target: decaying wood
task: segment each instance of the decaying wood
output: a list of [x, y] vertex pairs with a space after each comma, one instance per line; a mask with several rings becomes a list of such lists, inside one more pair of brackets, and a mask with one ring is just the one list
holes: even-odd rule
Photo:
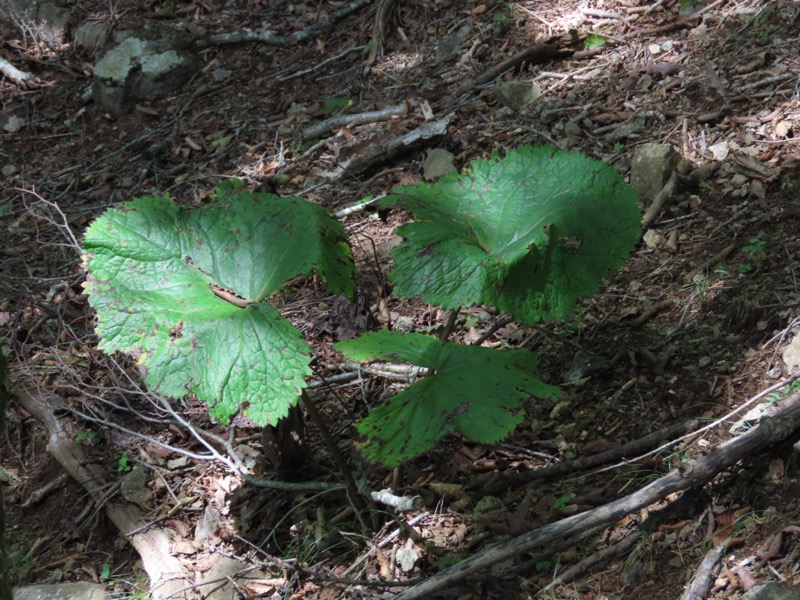
[[342, 166], [344, 175], [356, 176], [380, 164], [387, 162], [404, 153], [432, 144], [445, 135], [449, 122], [449, 118], [437, 121], [424, 123], [416, 129], [387, 141], [370, 146], [365, 154], [358, 156]]
[[688, 281], [692, 280], [697, 275], [705, 273], [714, 265], [721, 261], [729, 255], [736, 248], [736, 244], [731, 244], [724, 248], [719, 252], [697, 267], [688, 272], [684, 278]]
[[8, 61], [0, 57], [0, 72], [9, 79], [18, 85], [22, 85], [30, 83], [34, 83], [36, 79], [35, 76], [30, 73], [20, 70], [15, 67]]
[[559, 585], [572, 582], [590, 572], [596, 567], [625, 554], [641, 539], [641, 531], [636, 531], [623, 539], [592, 554], [573, 566], [564, 571], [559, 575], [549, 584], [539, 592], [539, 596], [546, 596], [551, 590]]
[[207, 45], [235, 44], [249, 42], [254, 42], [277, 46], [291, 46], [312, 39], [315, 35], [366, 5], [374, 0], [354, 0], [339, 9], [327, 18], [321, 19], [305, 29], [289, 35], [281, 35], [272, 30], [240, 31], [213, 35], [200, 44]]
[[643, 216], [641, 230], [641, 236], [648, 230], [662, 210], [667, 202], [674, 196], [678, 181], [678, 176], [677, 171], [673, 173], [666, 183], [653, 200]]
[[725, 545], [723, 544], [711, 548], [706, 554], [691, 583], [684, 592], [680, 600], [703, 600], [707, 597], [712, 584], [714, 580], [714, 571], [725, 551]]
[[[108, 517], [138, 552], [151, 583], [151, 592], [156, 600], [177, 600], [195, 598], [195, 593], [186, 591], [194, 582], [194, 577], [171, 552], [170, 548], [174, 533], [168, 528], [155, 526], [130, 536], [125, 534], [140, 528], [145, 518], [144, 512], [132, 503], [118, 504], [107, 502], [105, 508]], [[98, 504], [104, 501], [104, 482], [109, 473], [98, 464], [86, 462], [83, 449], [65, 424], [56, 415], [57, 405], [63, 402], [56, 396], [40, 392], [32, 385], [15, 386], [14, 394], [23, 407], [46, 425], [49, 435], [47, 450], [88, 493]]]
[[777, 404], [781, 412], [775, 416], [762, 419], [758, 426], [739, 437], [729, 440], [710, 453], [690, 462], [687, 469], [675, 470], [630, 495], [593, 510], [578, 514], [537, 529], [480, 553], [434, 575], [423, 582], [396, 596], [397, 600], [411, 600], [429, 597], [441, 589], [451, 587], [471, 575], [506, 560], [512, 559], [546, 545], [565, 536], [572, 536], [591, 528], [608, 524], [677, 492], [705, 485], [719, 473], [746, 457], [772, 444], [787, 439], [800, 425], [800, 392], [796, 392]]
[[482, 85], [495, 79], [510, 69], [519, 68], [523, 63], [536, 64], [547, 62], [555, 58], [566, 58], [572, 55], [574, 51], [567, 49], [562, 49], [555, 45], [543, 43], [534, 45], [524, 49], [498, 64], [486, 70], [471, 83], [471, 87]]
[[519, 68], [523, 63], [534, 64], [541, 64], [557, 58], [567, 58], [573, 55], [573, 50], [560, 48], [557, 44], [547, 42], [535, 44], [515, 54], [509, 58], [489, 68], [474, 79], [467, 82], [446, 96], [452, 99], [457, 98], [477, 87], [493, 81], [507, 71]]
[[303, 130], [301, 136], [303, 140], [313, 139], [326, 134], [330, 131], [340, 128], [377, 122], [386, 121], [394, 117], [406, 115], [408, 111], [408, 104], [401, 104], [403, 105], [390, 106], [380, 110], [373, 111], [355, 114], [339, 115], [329, 118], [321, 122], [312, 125]]

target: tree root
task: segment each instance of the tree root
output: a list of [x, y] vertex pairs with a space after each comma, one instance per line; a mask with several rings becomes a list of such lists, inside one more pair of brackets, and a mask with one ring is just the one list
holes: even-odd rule
[[214, 566], [197, 584], [194, 572], [188, 569], [171, 551], [173, 540], [179, 537], [172, 529], [160, 525], [157, 521], [147, 520], [144, 511], [133, 503], [115, 504], [107, 501], [104, 482], [109, 473], [99, 465], [86, 461], [85, 454], [69, 424], [57, 416], [63, 401], [59, 396], [38, 390], [31, 381], [14, 387], [13, 392], [20, 405], [45, 424], [49, 434], [47, 450], [88, 493], [98, 506], [104, 506], [108, 518], [127, 539], [140, 555], [144, 568], [150, 580], [150, 588], [154, 600], [187, 600], [199, 597], [197, 589], [202, 587], [203, 598], [218, 600], [230, 596], [233, 586], [238, 586], [253, 576], [253, 566], [224, 556], [225, 579], [219, 582], [211, 576]]

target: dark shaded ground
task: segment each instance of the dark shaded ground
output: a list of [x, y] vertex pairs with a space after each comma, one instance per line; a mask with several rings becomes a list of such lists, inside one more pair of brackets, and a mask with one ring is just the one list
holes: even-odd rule
[[[538, 469], [549, 456], [566, 459], [593, 454], [640, 437], [667, 424], [716, 419], [785, 376], [780, 351], [798, 331], [799, 217], [796, 130], [799, 102], [800, 9], [794, 2], [717, 2], [698, 20], [688, 20], [691, 6], [608, 2], [581, 10], [572, 3], [439, 2], [420, 0], [395, 5], [382, 54], [365, 76], [365, 54], [354, 51], [311, 76], [278, 81], [370, 39], [375, 8], [360, 11], [310, 42], [289, 48], [250, 44], [208, 47], [201, 53], [207, 67], [185, 90], [114, 122], [81, 97], [90, 84], [91, 57], [68, 46], [56, 47], [7, 29], [3, 55], [47, 83], [25, 91], [5, 80], [0, 86], [4, 112], [24, 120], [23, 128], [0, 138], [0, 161], [17, 168], [4, 182], [0, 322], [13, 365], [84, 412], [97, 411], [170, 444], [190, 445], [181, 433], [110, 411], [99, 399], [128, 402], [147, 411], [117, 367], [97, 352], [76, 249], [64, 226], [79, 240], [85, 225], [107, 207], [134, 197], [167, 192], [187, 205], [197, 206], [222, 177], [241, 176], [254, 188], [270, 180], [281, 195], [299, 195], [334, 209], [420, 178], [423, 152], [412, 153], [354, 178], [325, 179], [338, 162], [421, 124], [424, 101], [438, 118], [451, 115], [447, 138], [440, 145], [455, 154], [457, 167], [495, 150], [551, 140], [612, 164], [626, 174], [633, 148], [648, 141], [671, 143], [694, 168], [717, 159], [720, 167], [700, 180], [684, 182], [653, 227], [664, 239], [641, 247], [599, 295], [584, 302], [574, 321], [522, 330], [504, 326], [489, 343], [527, 346], [540, 354], [542, 372], [552, 383], [562, 383], [579, 350], [602, 357], [588, 381], [564, 386], [567, 402], [554, 414], [551, 406], [530, 405], [525, 423], [502, 445], [483, 447], [452, 437], [402, 470], [397, 493], [421, 496], [428, 511], [415, 546], [423, 558], [404, 578], [425, 576], [441, 564], [569, 513], [603, 503], [633, 489], [731, 435], [723, 426], [645, 462], [603, 474], [539, 483], [480, 500], [466, 486], [493, 471]], [[681, 507], [629, 554], [553, 593], [562, 598], [678, 598], [710, 543], [708, 510], [717, 514], [717, 536], [730, 516], [735, 539], [724, 565], [743, 566], [754, 580], [797, 579], [797, 547], [789, 541], [768, 568], [745, 564], [786, 525], [797, 523], [798, 471], [790, 443], [740, 464]], [[171, 469], [145, 443], [77, 420], [75, 428], [91, 458], [106, 460], [110, 485], [136, 460], [156, 465], [177, 496], [199, 497], [175, 518], [188, 540], [197, 514], [210, 505], [222, 510], [227, 529], [210, 543], [234, 554], [249, 551], [237, 534], [275, 556], [340, 575], [366, 548], [342, 497], [240, 490], [218, 468], [200, 464]], [[29, 509], [21, 503], [61, 472], [47, 455], [42, 427], [12, 405], [0, 464], [14, 475], [6, 492], [18, 581], [96, 578], [104, 568], [122, 589], [139, 578], [134, 557], [93, 509], [87, 515], [80, 486], [69, 480]], [[439, 310], [387, 296], [385, 244], [407, 215], [360, 212], [343, 218], [360, 266], [361, 305], [373, 322], [410, 316], [417, 329], [443, 322]], [[593, 56], [552, 61], [503, 76], [538, 82], [543, 92], [540, 102], [518, 114], [503, 110], [486, 85], [451, 98], [452, 91], [537, 39], [567, 33], [573, 27], [584, 37], [595, 30], [607, 41]], [[232, 2], [172, 5], [176, 15], [208, 33], [267, 27], [287, 34], [304, 28], [334, 5]], [[529, 597], [569, 565], [638, 526], [649, 514], [645, 511], [515, 577], [481, 582], [463, 597]], [[304, 127], [325, 117], [330, 98], [349, 98], [356, 113], [408, 101], [410, 114], [385, 123], [353, 127], [316, 145], [295, 137]], [[337, 358], [331, 349], [335, 327], [320, 327], [333, 302], [304, 287], [294, 287], [282, 308], [315, 345], [321, 374]], [[314, 396], [342, 441], [352, 436], [351, 422], [363, 415], [362, 390], [350, 385]], [[377, 597], [376, 589], [332, 585], [278, 570], [272, 592], [294, 597]], [[115, 3], [119, 29], [137, 29], [150, 20], [172, 20], [167, 4]], [[311, 428], [318, 478], [335, 478], [335, 467]], [[389, 484], [389, 473], [352, 459], [375, 490]], [[469, 31], [451, 57], [437, 63], [437, 50], [463, 26]], [[109, 19], [108, 8], [72, 6], [74, 22], [90, 17]], [[373, 558], [349, 577], [375, 578], [387, 568]], [[746, 583], [725, 579], [712, 597], [734, 597]], [[373, 401], [387, 390], [386, 380], [366, 379], [363, 391]], [[150, 480], [155, 514], [164, 513], [164, 483]], [[466, 323], [456, 336], [466, 339], [489, 326], [481, 320]], [[239, 429], [242, 447], [256, 453], [257, 432]], [[197, 406], [184, 406], [198, 426], [213, 427]], [[217, 92], [193, 99], [192, 92], [207, 83], [221, 83]], [[387, 565], [405, 541], [384, 550]], [[228, 78], [215, 82], [215, 68], [231, 71]], [[333, 312], [336, 327], [354, 317]], [[185, 558], [200, 564], [207, 547]], [[380, 257], [381, 274], [374, 267], [373, 248]]]

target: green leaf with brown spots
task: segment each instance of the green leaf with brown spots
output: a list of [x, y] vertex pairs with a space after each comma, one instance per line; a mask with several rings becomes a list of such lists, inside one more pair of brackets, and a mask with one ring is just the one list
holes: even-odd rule
[[457, 431], [479, 443], [494, 443], [506, 437], [524, 418], [520, 406], [527, 398], [555, 398], [559, 389], [544, 383], [538, 377], [537, 357], [534, 353], [521, 349], [501, 351], [480, 347], [441, 342], [434, 338], [420, 334], [382, 330], [338, 343], [335, 347], [351, 359], [361, 361], [380, 359], [395, 362], [407, 362], [429, 369], [429, 375], [374, 409], [356, 426], [366, 440], [359, 445], [367, 459], [393, 466], [433, 447], [436, 442], [450, 431]]
[[425, 302], [452, 309], [467, 305], [486, 304], [511, 314], [519, 322], [530, 324], [546, 318], [562, 318], [570, 313], [577, 300], [598, 290], [604, 279], [616, 271], [633, 251], [638, 240], [641, 218], [636, 193], [613, 167], [580, 154], [549, 147], [521, 147], [508, 151], [505, 156], [474, 160], [463, 174], [452, 174], [431, 185], [403, 186], [382, 201], [383, 205], [401, 205], [410, 210], [416, 220], [397, 231], [406, 240], [392, 251], [395, 266], [390, 275], [397, 296], [420, 296]]
[[167, 197], [144, 197], [105, 212], [87, 230], [84, 243], [84, 262], [88, 273], [85, 288], [97, 313], [100, 348], [109, 353], [119, 351], [133, 355], [144, 368], [149, 388], [176, 399], [191, 393], [207, 403], [211, 416], [224, 421], [241, 409], [259, 425], [275, 422], [285, 416], [305, 385], [312, 351], [297, 330], [267, 299], [292, 278], [316, 272], [333, 292], [352, 297], [354, 267], [342, 226], [323, 209], [300, 198], [246, 192], [237, 181], [218, 187], [213, 203], [193, 211], [177, 205]]

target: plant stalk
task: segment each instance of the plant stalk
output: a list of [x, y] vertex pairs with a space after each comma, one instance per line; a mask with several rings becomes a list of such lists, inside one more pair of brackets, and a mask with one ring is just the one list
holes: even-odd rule
[[456, 308], [457, 309], [452, 309], [447, 322], [444, 327], [439, 338], [441, 343], [444, 344], [453, 330], [459, 313], [460, 311], [460, 307]]
[[301, 401], [315, 425], [318, 429], [335, 462], [336, 462], [344, 481], [348, 497], [357, 517], [365, 528], [366, 524], [361, 513], [367, 508], [366, 502], [359, 493], [358, 488], [346, 460], [340, 451], [321, 414], [317, 409], [305, 390], [302, 390], [300, 396]]

